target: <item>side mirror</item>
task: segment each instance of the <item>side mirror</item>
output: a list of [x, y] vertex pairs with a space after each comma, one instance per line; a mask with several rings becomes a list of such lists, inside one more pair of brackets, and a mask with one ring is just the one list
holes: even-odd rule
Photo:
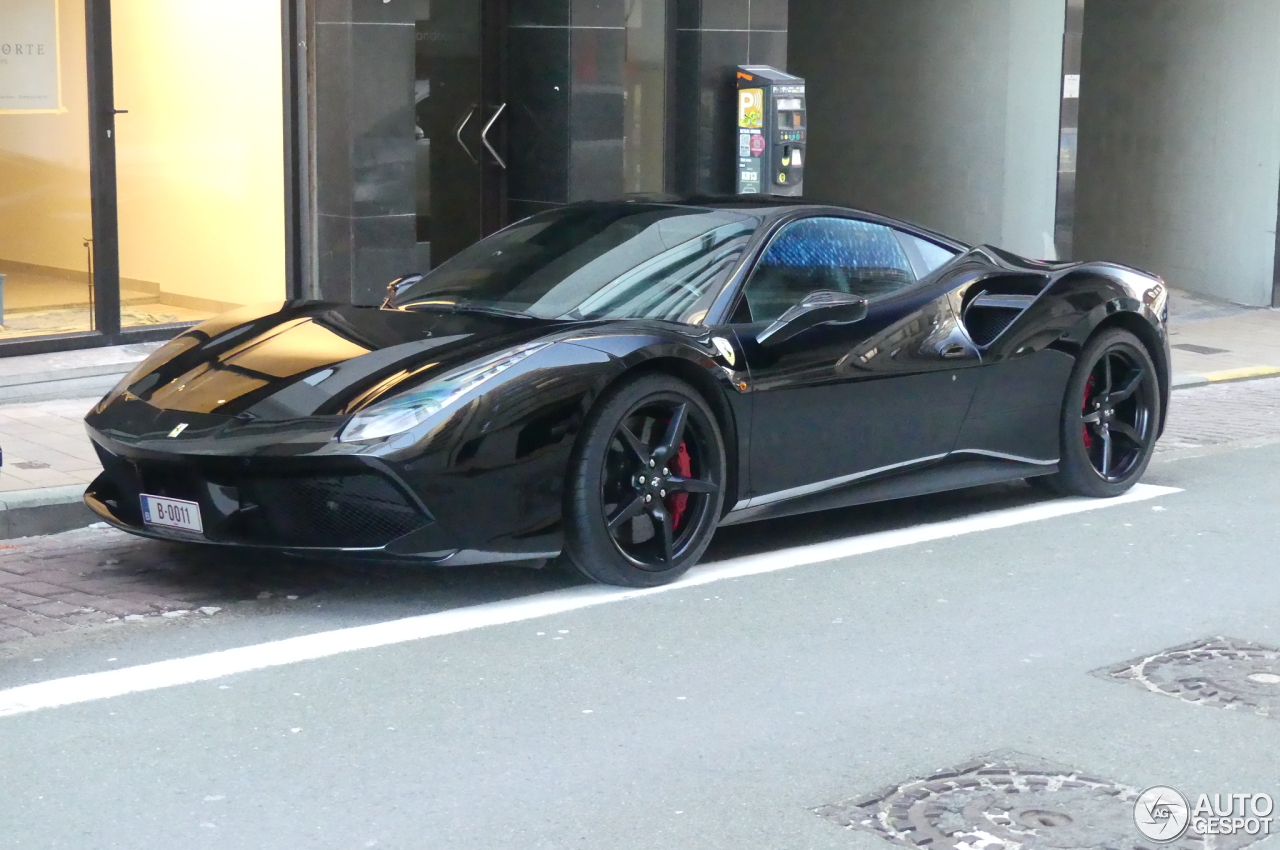
[[868, 308], [866, 300], [855, 295], [826, 290], [812, 292], [757, 335], [757, 342], [763, 346], [776, 346], [818, 325], [840, 325], [854, 323], [866, 317]]
[[390, 282], [387, 286], [387, 293], [382, 306], [385, 308], [390, 306], [400, 293], [422, 280], [424, 275], [420, 273], [415, 273], [400, 277]]

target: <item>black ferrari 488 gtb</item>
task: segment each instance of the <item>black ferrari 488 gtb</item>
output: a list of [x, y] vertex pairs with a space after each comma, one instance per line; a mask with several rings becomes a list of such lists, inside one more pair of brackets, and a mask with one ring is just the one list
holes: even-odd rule
[[849, 209], [751, 197], [671, 202], [648, 199], [571, 205], [518, 222], [474, 245], [429, 273], [395, 280], [380, 308], [302, 301], [242, 308], [189, 329], [151, 355], [92, 410], [86, 423], [105, 470], [86, 492], [87, 505], [113, 526], [148, 537], [301, 553], [361, 555], [447, 565], [538, 561], [563, 556], [593, 580], [632, 587], [668, 583], [699, 560], [717, 526], [1021, 478], [1033, 479], [1062, 494], [1103, 497], [1121, 494], [1142, 475], [1160, 432], [1169, 395], [1166, 287], [1156, 276], [1110, 263], [1045, 263], [955, 241], [905, 223]]

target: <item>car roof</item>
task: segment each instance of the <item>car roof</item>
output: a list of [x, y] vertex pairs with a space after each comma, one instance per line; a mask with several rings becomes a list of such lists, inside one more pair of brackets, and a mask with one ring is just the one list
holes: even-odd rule
[[709, 209], [728, 209], [754, 213], [771, 219], [805, 209], [816, 211], [840, 211], [908, 229], [952, 247], [967, 250], [972, 247], [950, 236], [917, 224], [870, 211], [850, 207], [844, 204], [800, 197], [764, 194], [728, 195], [703, 195], [633, 194], [620, 199], [615, 203], [639, 203]]

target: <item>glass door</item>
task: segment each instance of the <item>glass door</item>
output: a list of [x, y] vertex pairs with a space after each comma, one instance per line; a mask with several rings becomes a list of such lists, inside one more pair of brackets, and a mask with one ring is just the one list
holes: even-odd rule
[[83, 0], [0, 0], [0, 299], [0, 342], [34, 336], [93, 330], [92, 229], [85, 8]]
[[504, 153], [505, 105], [502, 98], [500, 41], [492, 34], [501, 31], [497, 18], [503, 5], [495, 0], [420, 0], [416, 30], [415, 128], [417, 140], [416, 196], [419, 255], [423, 268], [434, 267], [502, 225], [505, 216], [504, 197], [506, 163]]
[[116, 207], [118, 216], [120, 321], [123, 328], [201, 320], [241, 305], [284, 299], [287, 295], [281, 15], [279, 4], [262, 0], [111, 0], [111, 49], [115, 109]]

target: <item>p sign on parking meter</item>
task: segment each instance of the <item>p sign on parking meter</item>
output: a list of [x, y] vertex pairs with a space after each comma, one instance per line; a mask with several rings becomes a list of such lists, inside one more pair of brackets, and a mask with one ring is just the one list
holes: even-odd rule
[[741, 195], [763, 193], [799, 197], [803, 192], [803, 171], [807, 138], [807, 117], [804, 80], [768, 66], [740, 66], [737, 72], [738, 118], [738, 162], [736, 192]]

